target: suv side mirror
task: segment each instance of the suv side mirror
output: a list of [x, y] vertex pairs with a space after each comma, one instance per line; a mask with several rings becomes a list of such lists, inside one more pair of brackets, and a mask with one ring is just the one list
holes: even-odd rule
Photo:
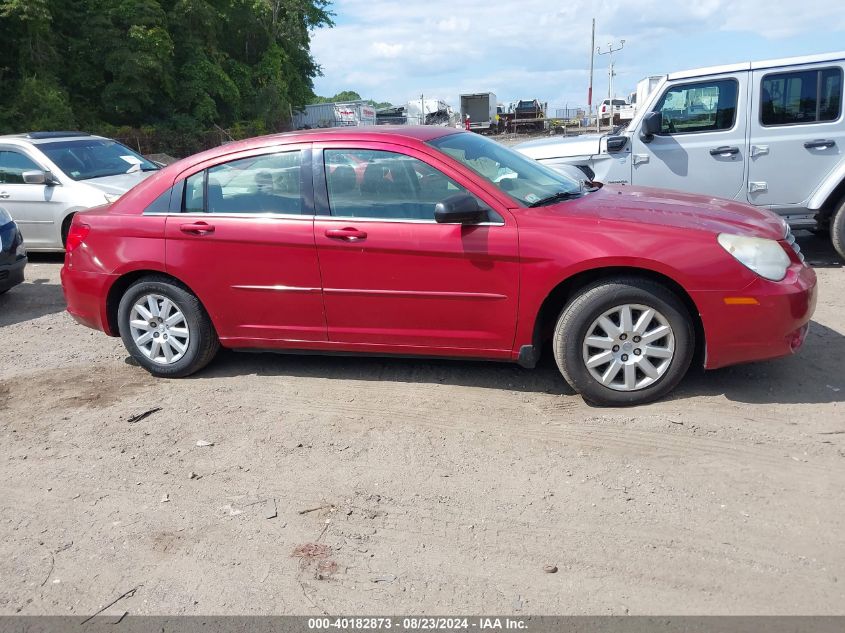
[[50, 171], [30, 170], [22, 172], [22, 179], [24, 184], [43, 185], [51, 186], [59, 183], [58, 182]]
[[23, 184], [43, 185], [47, 184], [48, 180], [45, 172], [37, 170], [29, 170], [22, 173]]
[[641, 128], [640, 137], [642, 141], [647, 143], [653, 140], [654, 135], [659, 134], [662, 128], [662, 112], [649, 112], [644, 116]]
[[436, 223], [475, 224], [485, 221], [487, 218], [487, 212], [479, 206], [475, 197], [465, 193], [460, 193], [449, 197], [435, 205], [434, 215]]
[[618, 152], [622, 150], [626, 146], [628, 139], [626, 136], [609, 136], [606, 140], [608, 152]]

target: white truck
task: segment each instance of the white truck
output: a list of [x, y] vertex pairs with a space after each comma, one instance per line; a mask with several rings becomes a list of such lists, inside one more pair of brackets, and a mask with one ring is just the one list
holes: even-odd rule
[[492, 133], [496, 131], [497, 127], [497, 101], [496, 96], [493, 92], [482, 93], [464, 94], [460, 95], [460, 110], [462, 123], [465, 123], [468, 116], [470, 123], [470, 130], [482, 133]]
[[575, 165], [596, 180], [612, 184], [660, 187], [750, 203], [777, 212], [793, 227], [830, 232], [835, 249], [845, 259], [845, 117], [843, 113], [843, 75], [845, 71], [845, 52], [745, 63], [678, 72], [663, 76], [637, 109], [632, 122], [614, 135], [587, 135], [566, 138], [554, 137], [515, 146], [518, 151], [550, 166]]
[[598, 107], [598, 114], [603, 125], [611, 125], [629, 121], [633, 118], [635, 111], [634, 107], [624, 99], [618, 98], [611, 99], [604, 99]]

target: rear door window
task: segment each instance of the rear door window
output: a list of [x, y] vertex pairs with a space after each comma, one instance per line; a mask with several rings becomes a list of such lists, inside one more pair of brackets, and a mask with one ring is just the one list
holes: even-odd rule
[[843, 75], [841, 68], [800, 71], [785, 73], [770, 74], [763, 77], [760, 90], [760, 116], [762, 125], [769, 126], [808, 124], [838, 120], [841, 110]]
[[301, 194], [301, 151], [297, 150], [249, 157], [217, 165], [188, 178], [185, 184], [184, 211], [226, 214], [253, 213], [303, 214], [303, 202]]

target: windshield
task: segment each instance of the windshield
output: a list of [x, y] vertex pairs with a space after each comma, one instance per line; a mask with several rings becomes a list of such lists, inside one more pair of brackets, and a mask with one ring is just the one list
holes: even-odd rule
[[548, 168], [486, 137], [472, 133], [459, 133], [442, 136], [427, 143], [462, 163], [524, 205], [530, 206], [558, 194], [577, 194], [581, 192], [581, 184], [576, 180]]
[[39, 144], [38, 148], [69, 177], [77, 181], [143, 171], [158, 170], [158, 166], [125, 146], [113, 140], [91, 138], [91, 139], [61, 141]]

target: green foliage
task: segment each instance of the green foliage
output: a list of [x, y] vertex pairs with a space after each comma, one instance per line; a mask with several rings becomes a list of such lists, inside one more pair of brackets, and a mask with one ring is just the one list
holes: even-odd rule
[[79, 127], [94, 130], [134, 129], [139, 139], [150, 135], [140, 130], [170, 130], [177, 136], [223, 127], [246, 131], [274, 131], [286, 128], [291, 112], [313, 99], [313, 79], [320, 71], [310, 54], [310, 30], [332, 24], [327, 0], [0, 0], [0, 132]]
[[77, 125], [66, 93], [51, 82], [33, 77], [29, 77], [22, 81], [13, 104], [6, 115], [8, 120], [0, 120], [0, 125], [13, 129], [72, 129]]

